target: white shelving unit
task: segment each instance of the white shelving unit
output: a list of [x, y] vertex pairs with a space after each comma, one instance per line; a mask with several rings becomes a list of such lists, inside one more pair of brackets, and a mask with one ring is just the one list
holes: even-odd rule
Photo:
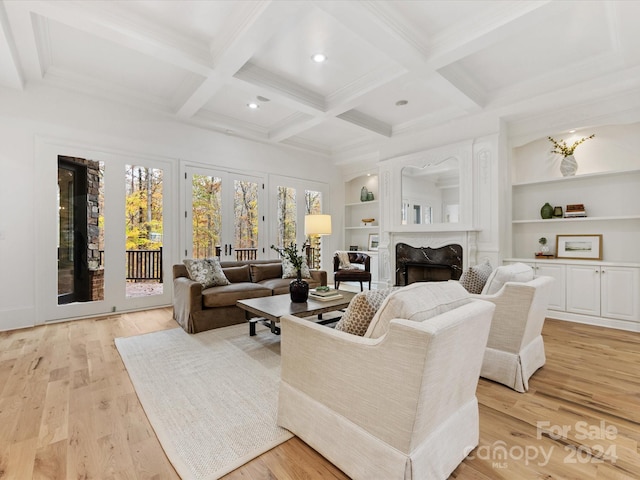
[[[355, 178], [345, 183], [345, 198], [346, 200], [344, 218], [345, 226], [345, 232], [344, 236], [345, 242], [344, 249], [347, 250], [355, 246], [360, 251], [368, 251], [369, 235], [379, 233], [380, 206], [378, 198], [378, 175], [363, 175]], [[360, 195], [362, 187], [366, 187], [368, 191], [374, 194], [374, 200], [368, 201], [360, 201]], [[375, 220], [369, 224], [365, 225], [362, 220], [372, 218]]]
[[[629, 246], [640, 244], [640, 170], [613, 171], [553, 179], [542, 181], [512, 184], [512, 221], [513, 257], [528, 258], [532, 257], [537, 248], [538, 238], [546, 236], [553, 248], [557, 234], [603, 234], [603, 260], [615, 262], [640, 262], [640, 250]], [[585, 205], [587, 217], [541, 219], [540, 208], [546, 203], [566, 209], [566, 205], [580, 203]]]
[[[379, 234], [380, 210], [378, 180], [378, 175], [371, 174], [358, 176], [345, 183], [344, 238], [344, 249], [349, 250], [356, 246], [358, 251], [366, 253], [371, 257], [372, 286], [378, 282], [378, 252], [368, 250], [370, 234]], [[360, 201], [361, 190], [363, 186], [374, 195], [374, 199], [370, 201]], [[374, 218], [373, 222], [365, 226], [361, 219]]]

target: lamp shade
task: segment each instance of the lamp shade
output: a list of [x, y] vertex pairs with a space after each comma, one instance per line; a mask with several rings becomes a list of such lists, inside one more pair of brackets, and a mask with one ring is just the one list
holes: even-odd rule
[[331, 216], [327, 214], [311, 214], [305, 216], [305, 235], [329, 235], [332, 233], [331, 220]]

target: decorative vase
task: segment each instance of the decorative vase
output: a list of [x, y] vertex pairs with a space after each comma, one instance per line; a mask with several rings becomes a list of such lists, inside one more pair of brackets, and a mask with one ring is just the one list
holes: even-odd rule
[[543, 206], [540, 211], [542, 220], [543, 219], [551, 219], [553, 215], [553, 211], [554, 209], [548, 202], [543, 205]]
[[561, 206], [555, 206], [553, 212], [553, 217], [560, 218], [564, 217], [563, 216], [563, 210]]
[[563, 158], [560, 165], [560, 170], [563, 176], [572, 176], [576, 173], [578, 166], [576, 159], [573, 155], [568, 155]]
[[367, 195], [367, 201], [372, 201], [374, 200], [374, 196], [373, 192], [368, 192]]
[[297, 278], [290, 283], [289, 287], [291, 302], [296, 303], [303, 303], [307, 301], [309, 292], [309, 285], [304, 279], [302, 281], [300, 269], [297, 273]]
[[366, 186], [363, 186], [361, 190], [361, 193], [360, 200], [363, 202], [367, 201], [368, 193]]

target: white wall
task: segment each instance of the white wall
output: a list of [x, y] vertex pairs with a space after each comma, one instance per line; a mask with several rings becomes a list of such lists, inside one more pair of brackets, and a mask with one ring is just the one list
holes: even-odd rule
[[[36, 266], [43, 256], [38, 250], [37, 227], [41, 210], [37, 203], [39, 158], [35, 149], [44, 142], [53, 141], [97, 151], [115, 152], [170, 161], [175, 167], [172, 173], [177, 176], [180, 161], [190, 161], [243, 171], [277, 174], [327, 183], [330, 197], [325, 206], [328, 212], [341, 211], [342, 203], [334, 204], [332, 197], [342, 198], [343, 182], [332, 175], [333, 168], [321, 168], [330, 160], [299, 151], [246, 140], [175, 122], [170, 117], [93, 99], [69, 92], [54, 91], [43, 87], [29, 87], [24, 92], [0, 88], [0, 263], [0, 330], [34, 325], [46, 312], [37, 312]], [[327, 237], [328, 252], [337, 248], [337, 240]], [[179, 260], [174, 248], [170, 263]], [[44, 278], [40, 282], [56, 282], [57, 278]], [[178, 192], [174, 191], [175, 200], [177, 205]]]

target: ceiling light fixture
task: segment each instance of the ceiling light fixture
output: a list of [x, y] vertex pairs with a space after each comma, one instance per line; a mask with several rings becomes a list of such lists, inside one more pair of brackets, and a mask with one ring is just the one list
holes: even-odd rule
[[397, 106], [404, 106], [408, 104], [408, 101], [406, 100], [399, 100], [394, 104]]
[[327, 60], [327, 56], [325, 54], [321, 53], [317, 53], [313, 55], [312, 55], [311, 59], [316, 63], [322, 63], [326, 61]]
[[247, 107], [254, 110], [259, 108], [259, 105], [255, 102], [251, 102], [247, 104]]

